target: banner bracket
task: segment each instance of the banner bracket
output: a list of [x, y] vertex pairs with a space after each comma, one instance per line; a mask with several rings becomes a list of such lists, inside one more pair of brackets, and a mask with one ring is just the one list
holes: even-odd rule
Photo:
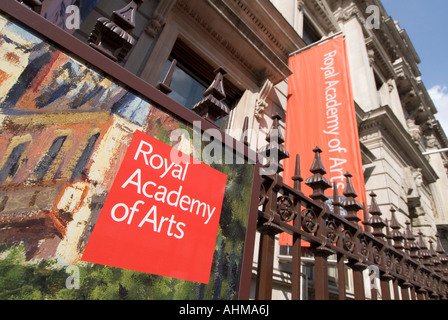
[[323, 44], [323, 43], [332, 39], [344, 33], [342, 32], [344, 31], [340, 31], [336, 33], [320, 40], [309, 45], [294, 52], [289, 55], [289, 57], [290, 57], [294, 56], [315, 46]]

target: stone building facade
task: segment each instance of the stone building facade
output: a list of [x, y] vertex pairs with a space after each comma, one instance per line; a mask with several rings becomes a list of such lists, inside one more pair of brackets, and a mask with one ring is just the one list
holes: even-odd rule
[[378, 196], [379, 203], [383, 212], [387, 212], [390, 206], [396, 206], [400, 223], [404, 224], [406, 220], [411, 220], [415, 232], [421, 231], [428, 237], [433, 237], [438, 232], [442, 233], [448, 213], [444, 195], [447, 189], [446, 152], [436, 152], [447, 147], [446, 136], [437, 119], [437, 111], [421, 79], [421, 74], [418, 67], [420, 59], [406, 32], [385, 10], [379, 1], [291, 1], [297, 10], [293, 17], [291, 13], [295, 11], [285, 7], [287, 1], [278, 1], [278, 5], [292, 25], [303, 23], [302, 37], [309, 38], [306, 34], [314, 35], [313, 41], [327, 37], [336, 32], [342, 32], [346, 38], [347, 48], [354, 98], [356, 104], [367, 193], [373, 190]]
[[393, 206], [401, 226], [409, 220], [415, 233], [422, 232], [429, 241], [434, 241], [437, 233], [446, 244], [446, 221], [448, 214], [446, 203], [447, 180], [447, 153], [440, 151], [447, 147], [447, 138], [436, 116], [437, 111], [421, 79], [421, 74], [418, 67], [420, 59], [406, 32], [385, 10], [380, 1], [273, 1], [288, 21], [309, 45], [341, 31], [345, 36], [353, 91], [357, 115], [367, 193], [374, 191], [378, 196], [378, 202], [383, 213], [390, 216], [389, 209]]
[[[383, 214], [390, 220], [389, 209], [394, 206], [399, 223], [403, 226], [410, 220], [414, 233], [422, 232], [428, 240], [434, 241], [437, 233], [446, 241], [445, 231], [448, 219], [448, 200], [447, 153], [436, 151], [448, 147], [448, 140], [436, 117], [437, 111], [421, 79], [419, 68], [420, 59], [405, 30], [387, 13], [379, 0], [268, 0], [246, 1], [242, 0], [202, 1], [167, 0], [163, 1], [146, 1], [139, 10], [139, 23], [134, 31], [137, 43], [123, 65], [155, 86], [164, 74], [164, 65], [173, 57], [180, 61], [181, 68], [194, 77], [205, 77], [196, 73], [205, 69], [197, 67], [197, 62], [210, 69], [222, 66], [226, 71], [227, 89], [235, 105], [222, 127], [237, 138], [245, 118], [249, 117], [249, 146], [256, 151], [266, 144], [265, 137], [272, 123], [271, 116], [275, 112], [285, 117], [287, 104], [288, 80], [291, 71], [288, 67], [288, 59], [291, 54], [323, 39], [342, 32], [345, 37], [357, 115], [367, 193], [374, 191]], [[85, 41], [97, 18], [113, 9], [112, 3], [100, 2], [75, 35]], [[279, 255], [278, 274], [279, 284], [284, 276], [282, 272], [282, 255]]]
[[[448, 226], [448, 178], [447, 173], [448, 153], [438, 151], [448, 147], [448, 140], [436, 117], [437, 111], [422, 81], [418, 66], [420, 59], [407, 34], [388, 14], [378, 0], [145, 0], [138, 9], [135, 27], [132, 32], [134, 47], [120, 64], [155, 87], [161, 82], [173, 60], [177, 62], [171, 86], [170, 97], [191, 109], [214, 78], [214, 70], [221, 66], [226, 72], [224, 87], [227, 96], [225, 102], [231, 110], [230, 114], [220, 121], [221, 128], [239, 140], [245, 119], [248, 119], [248, 144], [254, 150], [260, 150], [266, 143], [266, 136], [272, 124], [271, 116], [276, 113], [281, 115], [280, 130], [284, 130], [288, 96], [288, 77], [293, 73], [287, 64], [291, 55], [323, 39], [342, 33], [345, 37], [358, 123], [367, 193], [374, 191], [383, 214], [390, 220], [389, 209], [394, 207], [398, 221], [403, 226], [410, 220], [414, 233], [423, 232], [425, 239], [435, 241], [436, 233], [446, 242]], [[100, 148], [107, 149], [109, 144], [117, 136], [127, 136], [126, 126], [138, 126], [115, 116], [98, 113], [91, 119], [73, 119], [71, 126], [59, 125], [56, 116], [53, 129], [63, 135], [65, 131], [75, 131], [87, 121], [100, 129], [85, 133], [92, 137], [101, 131], [107, 138], [88, 152], [93, 155]], [[80, 41], [87, 42], [98, 18], [111, 16], [113, 11], [125, 7], [127, 0], [101, 1], [83, 11], [80, 29], [71, 31]], [[289, 293], [284, 290], [283, 284], [288, 283], [289, 256], [277, 245], [278, 257], [275, 266], [275, 298], [289, 298]], [[64, 24], [65, 20], [55, 13], [50, 0], [43, 2], [43, 11], [50, 20]], [[67, 170], [49, 168], [49, 174], [59, 174], [61, 184], [69, 178], [77, 163], [67, 164]], [[99, 160], [84, 164], [92, 174], [100, 175], [109, 172]], [[302, 260], [304, 278], [313, 281], [312, 275], [307, 274], [307, 264], [314, 263], [311, 258]], [[30, 190], [28, 199], [34, 197], [33, 208], [40, 205], [39, 190]], [[89, 146], [88, 140], [79, 141], [75, 139], [73, 143], [78, 151]], [[61, 208], [69, 203], [46, 203], [42, 200], [42, 206]], [[79, 198], [83, 198], [84, 182], [77, 191], [67, 190]], [[10, 154], [15, 147], [27, 142], [23, 140], [10, 145], [6, 154]], [[67, 232], [56, 226], [47, 241], [51, 242], [57, 232]], [[58, 250], [68, 250], [67, 256], [76, 255], [62, 243]], [[4, 202], [2, 211], [13, 204]], [[5, 177], [6, 182], [21, 177]], [[9, 160], [5, 157], [1, 160], [2, 166]], [[77, 1], [63, 1], [65, 6]], [[76, 152], [63, 149], [62, 153]], [[40, 156], [34, 155], [37, 164]], [[256, 247], [254, 261], [258, 258]]]
[[[145, 1], [140, 8], [135, 31], [136, 44], [123, 65], [152, 84], [157, 85], [164, 73], [164, 67], [171, 56], [178, 56], [187, 53], [202, 64], [212, 68], [221, 66], [227, 71], [226, 80], [235, 105], [225, 125], [228, 132], [242, 128], [244, 117], [249, 116], [249, 144], [256, 151], [265, 144], [265, 135], [271, 124], [270, 116], [274, 112], [286, 113], [287, 79], [291, 72], [288, 66], [288, 56], [312, 43], [341, 32], [345, 35], [363, 154], [367, 192], [376, 191], [380, 207], [386, 213], [392, 204], [396, 207], [401, 225], [409, 218], [416, 232], [422, 230], [429, 238], [437, 232], [437, 226], [444, 226], [448, 217], [448, 201], [444, 194], [448, 186], [446, 171], [447, 154], [435, 151], [448, 147], [448, 140], [436, 117], [437, 111], [421, 79], [419, 68], [420, 59], [406, 32], [385, 10], [379, 1], [302, 1], [294, 0], [250, 1], [171, 1]], [[115, 4], [100, 2], [74, 35], [85, 41], [97, 18], [112, 10]], [[193, 63], [185, 60], [180, 68], [188, 69], [187, 63]], [[117, 0], [116, 7], [124, 5]]]

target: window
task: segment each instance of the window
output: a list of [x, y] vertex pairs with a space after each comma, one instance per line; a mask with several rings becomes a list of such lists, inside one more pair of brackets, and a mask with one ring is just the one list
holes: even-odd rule
[[48, 151], [37, 166], [34, 172], [35, 176], [37, 180], [42, 180], [45, 176], [49, 169], [51, 165], [59, 153], [59, 152], [67, 137], [68, 136], [62, 136], [57, 138], [56, 138]]
[[380, 91], [384, 83], [380, 78], [380, 77], [375, 71], [374, 74], [375, 83], [377, 91]]
[[25, 142], [18, 145], [13, 149], [0, 172], [0, 184], [5, 182], [8, 178], [13, 178], [17, 172], [19, 168], [20, 164], [20, 160], [26, 148], [29, 144], [29, 142]]
[[[195, 78], [196, 77], [191, 76], [187, 69], [178, 64], [175, 69], [173, 75], [171, 86], [170, 86], [173, 91], [169, 94], [170, 97], [179, 103], [191, 110], [196, 103], [203, 99], [203, 94], [207, 88], [204, 83], [202, 83]], [[171, 57], [166, 63], [163, 74], [166, 74], [173, 60]]]
[[306, 44], [309, 45], [320, 40], [322, 38], [321, 37], [317, 31], [307, 17], [304, 17], [303, 34], [303, 39]]
[[97, 134], [96, 134], [89, 138], [88, 142], [74, 169], [72, 173], [71, 180], [72, 181], [76, 179], [82, 179], [86, 174], [84, 171], [92, 154], [94, 150], [95, 144], [100, 135], [98, 132]]
[[[168, 60], [166, 63], [160, 79], [160, 83], [165, 76], [173, 60], [177, 60], [177, 63], [170, 86], [172, 92], [168, 95], [176, 101], [191, 110], [193, 106], [204, 98], [203, 94], [213, 81], [215, 77], [214, 70], [216, 69], [198, 55], [192, 50], [188, 46], [184, 41], [178, 39], [175, 44]], [[222, 102], [232, 109], [235, 107], [239, 99], [242, 95], [242, 91], [224, 78], [224, 88], [227, 98]]]

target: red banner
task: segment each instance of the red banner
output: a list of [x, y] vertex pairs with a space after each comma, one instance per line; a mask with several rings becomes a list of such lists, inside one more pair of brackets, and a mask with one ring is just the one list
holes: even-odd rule
[[[290, 68], [295, 73], [288, 79], [289, 97], [287, 108], [285, 146], [291, 156], [284, 164], [284, 181], [289, 185], [293, 185], [291, 178], [295, 173], [295, 155], [299, 153], [301, 161], [301, 176], [305, 179], [312, 175], [309, 171], [312, 165], [314, 157], [313, 149], [318, 145], [322, 150], [321, 158], [327, 173], [326, 178], [337, 185], [339, 196], [343, 194], [346, 179], [344, 175], [349, 171], [352, 175], [352, 183], [358, 195], [357, 201], [365, 204], [366, 198], [361, 153], [354, 101], [351, 86], [349, 70], [344, 37], [341, 35], [310, 48], [290, 58]], [[283, 234], [280, 239], [280, 245], [291, 244], [291, 238]], [[303, 183], [302, 190], [306, 196], [312, 195], [312, 190]], [[330, 198], [332, 193], [330, 188], [326, 196]]]
[[227, 179], [226, 175], [184, 154], [179, 158], [180, 152], [144, 133], [137, 131], [128, 150], [89, 240], [82, 259], [84, 261], [191, 281], [205, 283], [209, 281], [225, 188]]

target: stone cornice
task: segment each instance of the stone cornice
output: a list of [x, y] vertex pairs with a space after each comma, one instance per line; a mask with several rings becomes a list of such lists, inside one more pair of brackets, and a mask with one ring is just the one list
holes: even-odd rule
[[390, 78], [395, 78], [395, 73], [393, 65], [389, 59], [388, 54], [380, 44], [380, 40], [375, 37], [369, 37], [366, 41], [367, 49], [373, 51], [373, 55], [372, 59], [375, 64], [381, 69], [384, 75]]
[[381, 131], [381, 138], [389, 144], [394, 150], [394, 152], [407, 162], [406, 164], [416, 168], [421, 168], [424, 177], [428, 184], [433, 183], [439, 178], [427, 159], [415, 143], [410, 135], [395, 115], [389, 106], [383, 106], [364, 114], [363, 120], [359, 126], [359, 133], [361, 140], [364, 140], [363, 143], [367, 143], [367, 136], [373, 132]]
[[388, 54], [389, 58], [392, 62], [399, 57], [404, 57], [410, 64], [416, 77], [420, 75], [418, 65], [421, 61], [414, 47], [405, 30], [400, 28], [392, 18], [388, 14], [382, 5], [380, 0], [356, 0], [356, 11], [361, 22], [365, 22], [368, 15], [366, 12], [367, 6], [374, 5], [380, 8], [381, 21], [380, 22], [380, 29], [366, 29], [364, 33], [377, 37], [383, 48]]
[[429, 119], [433, 117], [433, 115], [437, 113], [437, 110], [426, 88], [423, 83], [419, 77], [417, 78], [412, 74], [411, 67], [408, 62], [404, 59], [399, 59], [394, 62], [394, 67], [396, 75], [397, 88], [399, 89], [401, 95], [404, 97], [411, 93], [415, 96], [411, 101], [403, 100], [403, 107], [407, 107], [411, 106], [414, 108], [423, 105], [426, 111], [426, 115]]
[[[289, 54], [305, 46], [304, 42], [272, 4], [269, 0], [211, 0], [195, 1], [179, 0], [176, 6], [182, 10], [197, 25], [210, 36], [232, 57], [257, 77], [261, 86], [267, 77], [274, 85], [284, 80], [292, 73], [288, 65]], [[231, 29], [220, 29], [216, 19], [222, 19], [229, 25]], [[275, 30], [281, 29], [281, 37], [277, 37]]]
[[407, 33], [404, 29], [399, 28], [395, 21], [389, 16], [383, 18], [383, 22], [387, 28], [388, 34], [393, 37], [395, 43], [399, 51], [400, 56], [404, 57], [410, 64], [412, 68], [415, 75], [417, 76], [421, 75], [418, 66], [421, 61]]
[[296, 32], [272, 3], [270, 0], [224, 0], [229, 6], [239, 11], [239, 13], [243, 12], [242, 18], [257, 34], [263, 40], [267, 43], [269, 43], [269, 47], [280, 56], [289, 57], [290, 54], [300, 48], [306, 46], [306, 45]]
[[334, 16], [326, 1], [318, 0], [306, 0], [302, 2], [302, 8], [304, 4], [308, 12], [311, 11], [313, 12], [313, 18], [317, 19], [317, 23], [321, 29], [325, 32], [324, 36], [332, 33], [336, 33], [340, 31], [340, 29]]
[[[340, 21], [346, 21], [354, 17], [358, 20], [363, 27], [365, 37], [370, 49], [375, 52], [375, 60], [378, 60], [379, 64], [387, 76], [393, 77], [393, 68], [392, 64], [399, 58], [406, 60], [413, 78], [420, 77], [420, 71], [418, 67], [420, 59], [406, 31], [400, 28], [396, 22], [389, 16], [379, 0], [357, 0], [352, 2], [347, 1], [348, 6], [342, 9], [336, 10], [335, 14]], [[366, 10], [369, 5], [374, 5], [380, 8], [381, 21], [379, 29], [366, 28], [366, 20], [368, 17]]]
[[440, 145], [440, 148], [448, 148], [448, 139], [445, 132], [442, 127], [439, 121], [437, 120], [435, 120], [435, 125], [433, 129], [435, 135]]

